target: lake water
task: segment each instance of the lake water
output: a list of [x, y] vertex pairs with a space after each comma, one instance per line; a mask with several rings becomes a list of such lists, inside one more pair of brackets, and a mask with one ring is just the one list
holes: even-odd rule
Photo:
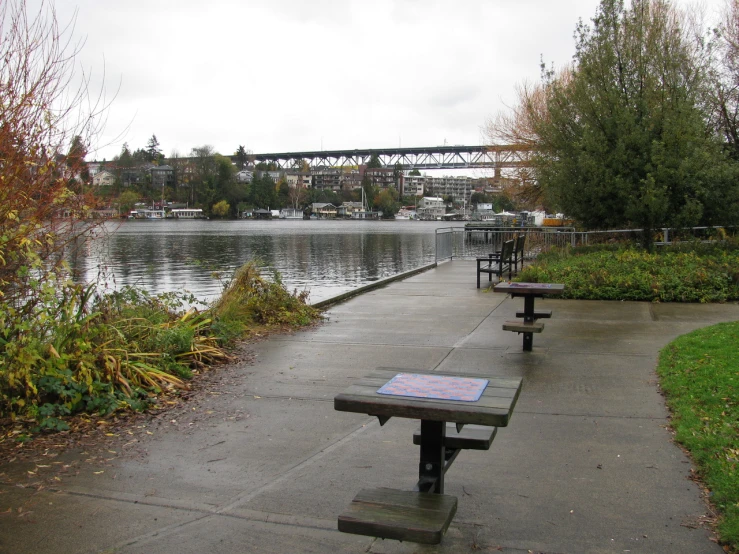
[[128, 221], [107, 223], [96, 239], [88, 242], [70, 263], [79, 280], [92, 281], [99, 275], [110, 287], [117, 288], [126, 285], [137, 285], [153, 293], [187, 290], [203, 301], [211, 300], [220, 294], [223, 283], [213, 274], [219, 274], [226, 278], [247, 261], [257, 259], [262, 267], [278, 271], [288, 289], [310, 290], [310, 302], [317, 302], [377, 280], [433, 262], [435, 258], [435, 229], [464, 224], [460, 223], [409, 221], [365, 221], [292, 220], [251, 221], [168, 220], [164, 221]]

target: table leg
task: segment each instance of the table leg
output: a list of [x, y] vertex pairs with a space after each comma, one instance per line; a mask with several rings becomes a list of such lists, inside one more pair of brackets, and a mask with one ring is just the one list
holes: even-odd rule
[[444, 443], [446, 428], [446, 422], [421, 420], [421, 438], [418, 489], [423, 492], [430, 492], [440, 494], [444, 494], [444, 482], [445, 448]]
[[[532, 295], [526, 295], [524, 298], [524, 323], [533, 323], [535, 320], [534, 316], [535, 312], [534, 305], [535, 297]], [[523, 333], [523, 351], [532, 351], [533, 343], [533, 333]]]

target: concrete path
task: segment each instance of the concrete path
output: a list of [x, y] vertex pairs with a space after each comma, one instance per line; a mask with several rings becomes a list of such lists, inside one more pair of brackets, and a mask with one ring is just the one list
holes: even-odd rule
[[[503, 321], [512, 317], [523, 301], [475, 288], [474, 263], [452, 262], [332, 307], [327, 322], [312, 330], [270, 338], [253, 346], [256, 361], [220, 371], [221, 385], [148, 427], [112, 451], [108, 462], [79, 463], [77, 476], [64, 476], [53, 491], [22, 488], [18, 467], [0, 467], [6, 484], [0, 486], [0, 553], [133, 553], [332, 552], [408, 553], [413, 552], [674, 553], [722, 553], [699, 524], [706, 511], [697, 486], [689, 479], [691, 464], [670, 439], [666, 412], [653, 374], [659, 349], [680, 334], [718, 322], [739, 319], [738, 305], [665, 305], [641, 303], [540, 300], [536, 307], [555, 311], [542, 334], [534, 336], [534, 352], [522, 353], [520, 335], [500, 330]], [[375, 366], [445, 371], [486, 372], [524, 377], [523, 391], [509, 426], [500, 430], [489, 452], [463, 451], [446, 477], [446, 493], [459, 497], [459, 510], [441, 546], [430, 547], [338, 533], [335, 520], [362, 487], [412, 488], [417, 476], [417, 449], [410, 441], [417, 422], [392, 418], [384, 427], [368, 416], [333, 411], [333, 397]]]

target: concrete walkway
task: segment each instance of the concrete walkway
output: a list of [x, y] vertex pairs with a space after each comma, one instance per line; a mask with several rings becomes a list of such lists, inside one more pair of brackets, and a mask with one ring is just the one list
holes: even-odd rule
[[[691, 464], [671, 439], [654, 371], [659, 349], [677, 336], [717, 322], [739, 319], [739, 305], [665, 305], [641, 303], [540, 300], [536, 307], [555, 311], [542, 334], [534, 336], [534, 352], [522, 353], [520, 335], [500, 330], [523, 301], [476, 289], [473, 262], [450, 263], [352, 299], [329, 310], [327, 322], [312, 330], [270, 338], [253, 346], [257, 359], [222, 372], [220, 386], [167, 416], [115, 450], [108, 462], [80, 463], [77, 476], [63, 476], [56, 491], [18, 488], [16, 467], [0, 467], [7, 484], [0, 486], [0, 553], [133, 553], [332, 552], [408, 553], [412, 552], [679, 553], [722, 553], [699, 523], [706, 512], [698, 487], [689, 478]], [[434, 547], [343, 534], [336, 531], [336, 519], [362, 487], [412, 488], [417, 476], [417, 448], [411, 443], [416, 421], [391, 419], [383, 428], [371, 417], [333, 411], [333, 396], [377, 366], [446, 371], [485, 372], [524, 377], [523, 391], [509, 426], [500, 430], [489, 452], [463, 451], [446, 477], [446, 493], [459, 497], [459, 510], [442, 544]]]

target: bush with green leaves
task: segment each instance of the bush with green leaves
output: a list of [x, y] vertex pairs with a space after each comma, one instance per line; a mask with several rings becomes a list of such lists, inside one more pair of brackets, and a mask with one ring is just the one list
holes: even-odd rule
[[653, 253], [638, 249], [621, 246], [605, 246], [558, 249], [540, 255], [535, 263], [525, 268], [518, 276], [519, 281], [565, 283], [564, 298], [583, 299], [676, 302], [722, 302], [739, 300], [739, 249], [734, 242], [713, 245], [687, 243], [672, 247], [666, 247]]

